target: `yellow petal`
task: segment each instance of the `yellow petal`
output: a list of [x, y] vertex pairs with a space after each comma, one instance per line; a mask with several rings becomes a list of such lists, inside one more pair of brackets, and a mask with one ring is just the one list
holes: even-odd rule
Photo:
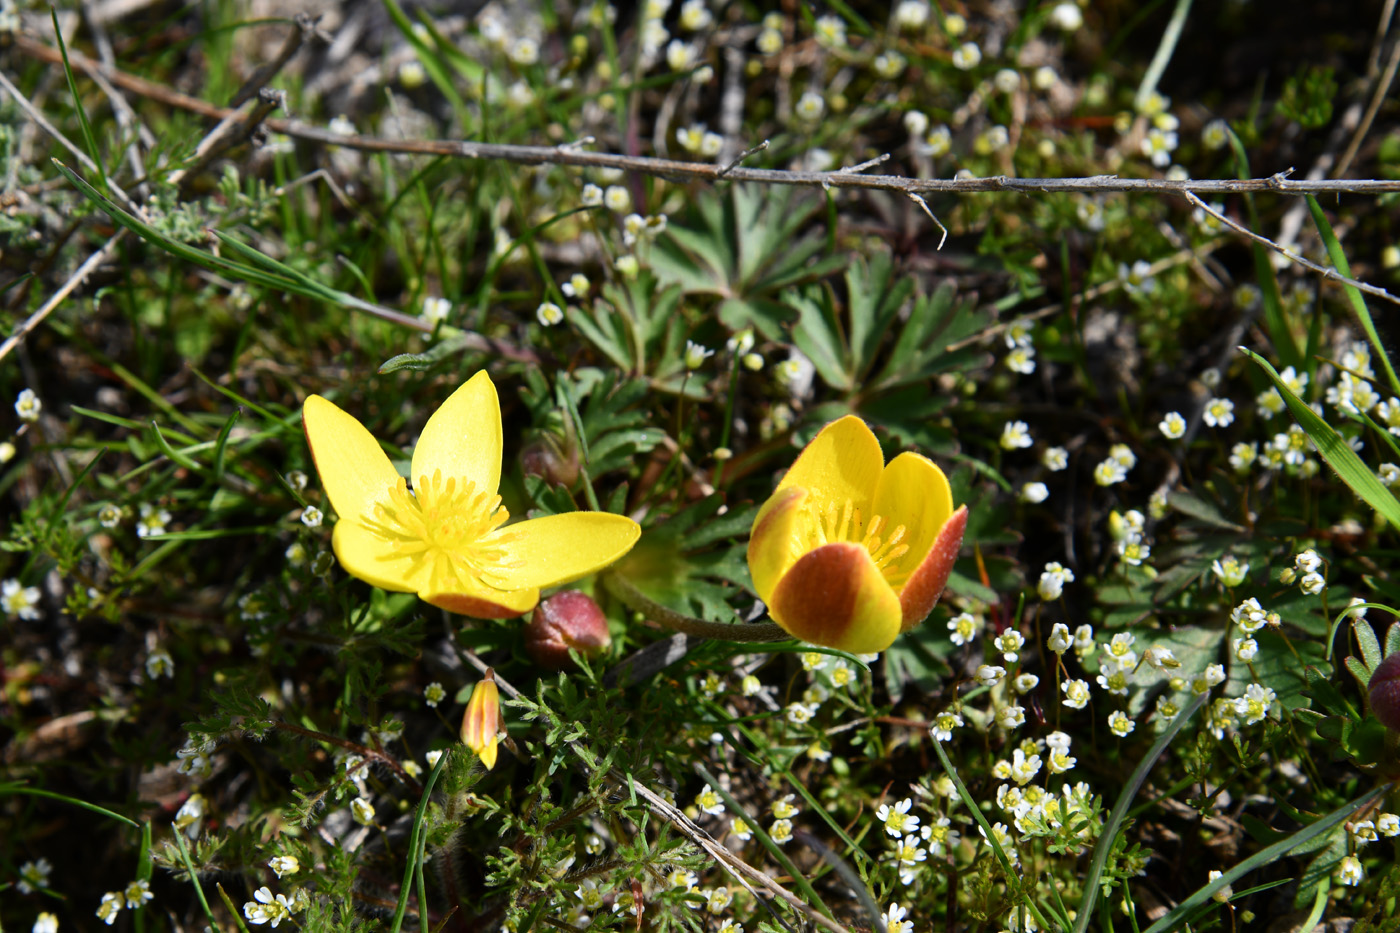
[[358, 420], [321, 396], [312, 394], [303, 405], [303, 425], [323, 487], [334, 510], [343, 518], [366, 515], [374, 502], [386, 497], [399, 478], [387, 456], [373, 437]]
[[458, 585], [451, 590], [437, 591], [420, 591], [419, 595], [425, 602], [464, 616], [481, 619], [505, 619], [520, 616], [535, 608], [539, 601], [540, 590], [533, 588], [510, 591], [500, 591], [476, 581]]
[[428, 420], [413, 453], [411, 479], [416, 482], [422, 476], [430, 477], [440, 468], [444, 478], [457, 477], [459, 481], [475, 483], [478, 490], [494, 495], [499, 485], [503, 447], [502, 423], [498, 395], [486, 371], [481, 371], [456, 390]]
[[401, 555], [379, 534], [366, 528], [356, 516], [341, 518], [335, 526], [333, 534], [333, 549], [342, 567], [351, 575], [383, 589], [399, 592], [418, 592], [429, 584], [431, 566], [425, 561], [417, 561]]
[[829, 424], [810, 442], [778, 485], [777, 492], [793, 485], [803, 487], [809, 491], [811, 505], [818, 514], [823, 514], [833, 507], [841, 509], [848, 500], [864, 517], [870, 515], [869, 506], [881, 475], [883, 456], [877, 439], [861, 419], [853, 415], [848, 415]]
[[477, 755], [488, 770], [492, 769], [497, 759], [497, 736], [501, 722], [499, 698], [499, 689], [494, 679], [494, 672], [489, 667], [484, 678], [475, 685], [465, 712], [460, 732], [461, 741]]
[[796, 541], [808, 492], [804, 487], [790, 486], [776, 492], [761, 506], [753, 525], [747, 551], [748, 564], [756, 593], [765, 603], [769, 602], [774, 588], [783, 575], [801, 555], [802, 549]]
[[898, 525], [904, 525], [905, 533], [902, 543], [910, 548], [897, 565], [908, 570], [921, 564], [953, 510], [951, 492], [948, 481], [939, 467], [923, 456], [909, 451], [898, 455], [883, 469], [874, 493], [873, 514], [883, 516], [884, 524], [881, 534], [886, 540]]
[[508, 590], [555, 586], [589, 575], [609, 565], [628, 552], [640, 537], [641, 529], [636, 522], [627, 517], [603, 512], [571, 512], [534, 519], [505, 527], [501, 533], [508, 556], [508, 565], [487, 569], [484, 576], [491, 585]]
[[923, 622], [939, 599], [958, 556], [967, 523], [967, 508], [964, 504], [953, 514], [938, 533], [934, 543], [921, 563], [914, 571], [901, 589], [899, 595], [903, 613], [901, 631], [907, 631]]
[[769, 605], [770, 614], [786, 631], [807, 642], [856, 653], [880, 652], [888, 648], [900, 631], [902, 609], [899, 599], [862, 545], [848, 541], [821, 546], [800, 558], [778, 582]]

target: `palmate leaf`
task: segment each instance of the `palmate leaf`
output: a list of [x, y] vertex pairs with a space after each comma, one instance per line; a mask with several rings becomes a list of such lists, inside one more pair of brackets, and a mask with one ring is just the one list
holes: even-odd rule
[[691, 214], [671, 223], [651, 254], [651, 264], [661, 282], [678, 286], [685, 294], [709, 294], [723, 297], [716, 313], [732, 331], [752, 327], [768, 339], [779, 339], [782, 325], [792, 318], [792, 309], [776, 300], [779, 290], [799, 283], [815, 281], [841, 268], [845, 261], [840, 255], [816, 259], [826, 242], [819, 231], [800, 236], [822, 203], [791, 188], [735, 185], [728, 192], [707, 192], [699, 197]]
[[1385, 518], [1394, 527], [1400, 530], [1400, 502], [1348, 445], [1345, 440], [1304, 402], [1289, 390], [1273, 367], [1260, 355], [1242, 347], [1241, 351], [1262, 368], [1286, 403], [1295, 419], [1315, 445], [1320, 455], [1356, 494]]
[[733, 540], [748, 536], [757, 507], [718, 512], [724, 504], [722, 495], [712, 495], [681, 510], [666, 521], [645, 529], [635, 548], [615, 566], [617, 571], [651, 599], [671, 609], [715, 621], [734, 622], [735, 612], [728, 602], [741, 592], [740, 587], [751, 589], [743, 541]]

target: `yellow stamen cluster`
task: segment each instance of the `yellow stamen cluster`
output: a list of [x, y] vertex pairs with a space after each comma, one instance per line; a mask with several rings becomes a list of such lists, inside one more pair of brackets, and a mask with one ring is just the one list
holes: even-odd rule
[[909, 545], [902, 543], [907, 531], [904, 524], [897, 525], [886, 540], [880, 537], [887, 520], [878, 514], [871, 517], [868, 523], [863, 523], [860, 511], [849, 498], [841, 506], [831, 502], [823, 512], [809, 506], [805, 514], [805, 532], [793, 541], [799, 556], [826, 544], [849, 541], [860, 543], [869, 552], [874, 563], [891, 586], [900, 586], [910, 574], [900, 569], [897, 562], [909, 551]]
[[416, 570], [431, 562], [435, 578], [463, 581], [489, 579], [496, 572], [516, 566], [517, 562], [509, 560], [507, 545], [514, 536], [497, 530], [510, 518], [499, 496], [477, 488], [474, 482], [460, 483], [456, 477], [443, 478], [441, 469], [431, 477], [421, 476], [410, 493], [402, 476], [389, 492], [389, 498], [374, 503], [372, 515], [366, 516], [364, 524], [388, 543], [397, 555], [411, 559]]

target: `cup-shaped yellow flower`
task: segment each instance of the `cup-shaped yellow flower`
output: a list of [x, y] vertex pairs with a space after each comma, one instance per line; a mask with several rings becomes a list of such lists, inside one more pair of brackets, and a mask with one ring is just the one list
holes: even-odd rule
[[412, 491], [375, 440], [359, 421], [322, 396], [310, 396], [303, 405], [303, 425], [325, 491], [339, 519], [333, 531], [333, 551], [348, 573], [386, 590], [417, 593], [427, 603], [478, 618], [509, 618], [528, 612], [538, 604], [540, 588], [566, 583], [598, 571], [626, 553], [638, 539], [641, 528], [628, 517], [599, 512], [565, 513], [506, 525], [509, 516], [498, 493], [503, 447], [502, 421], [496, 388], [483, 370], [459, 387], [427, 421], [411, 459]]
[[901, 453], [886, 465], [877, 438], [859, 417], [847, 416], [827, 425], [807, 446], [756, 515], [748, 548], [748, 562], [755, 588], [773, 619], [789, 633], [807, 642], [857, 653], [883, 652], [897, 635], [923, 622], [938, 600], [956, 559], [966, 525], [966, 506], [954, 511], [950, 487], [941, 469], [926, 458], [911, 452]]

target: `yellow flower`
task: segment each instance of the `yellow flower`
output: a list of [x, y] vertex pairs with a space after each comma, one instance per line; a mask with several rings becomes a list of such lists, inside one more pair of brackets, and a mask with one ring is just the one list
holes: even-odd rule
[[956, 559], [966, 525], [966, 506], [954, 511], [948, 482], [941, 470], [924, 456], [905, 451], [885, 466], [878, 440], [860, 418], [849, 415], [827, 425], [804, 450], [756, 516], [747, 553], [754, 587], [778, 625], [804, 641], [857, 653], [883, 652], [897, 635], [923, 622], [937, 601]]
[[566, 583], [598, 571], [628, 552], [640, 535], [640, 527], [628, 517], [599, 512], [566, 513], [505, 525], [509, 516], [497, 494], [502, 462], [502, 422], [496, 388], [483, 370], [457, 389], [426, 423], [412, 457], [412, 492], [369, 432], [355, 418], [321, 396], [309, 396], [303, 407], [303, 424], [324, 489], [339, 519], [332, 534], [335, 554], [348, 573], [386, 590], [416, 593], [430, 604], [477, 618], [509, 618], [529, 611], [538, 603], [540, 588]]
[[488, 770], [492, 770], [497, 759], [497, 736], [502, 723], [499, 701], [499, 689], [495, 681], [493, 669], [488, 668], [483, 679], [474, 688], [463, 719], [460, 735], [462, 742], [476, 754]]

